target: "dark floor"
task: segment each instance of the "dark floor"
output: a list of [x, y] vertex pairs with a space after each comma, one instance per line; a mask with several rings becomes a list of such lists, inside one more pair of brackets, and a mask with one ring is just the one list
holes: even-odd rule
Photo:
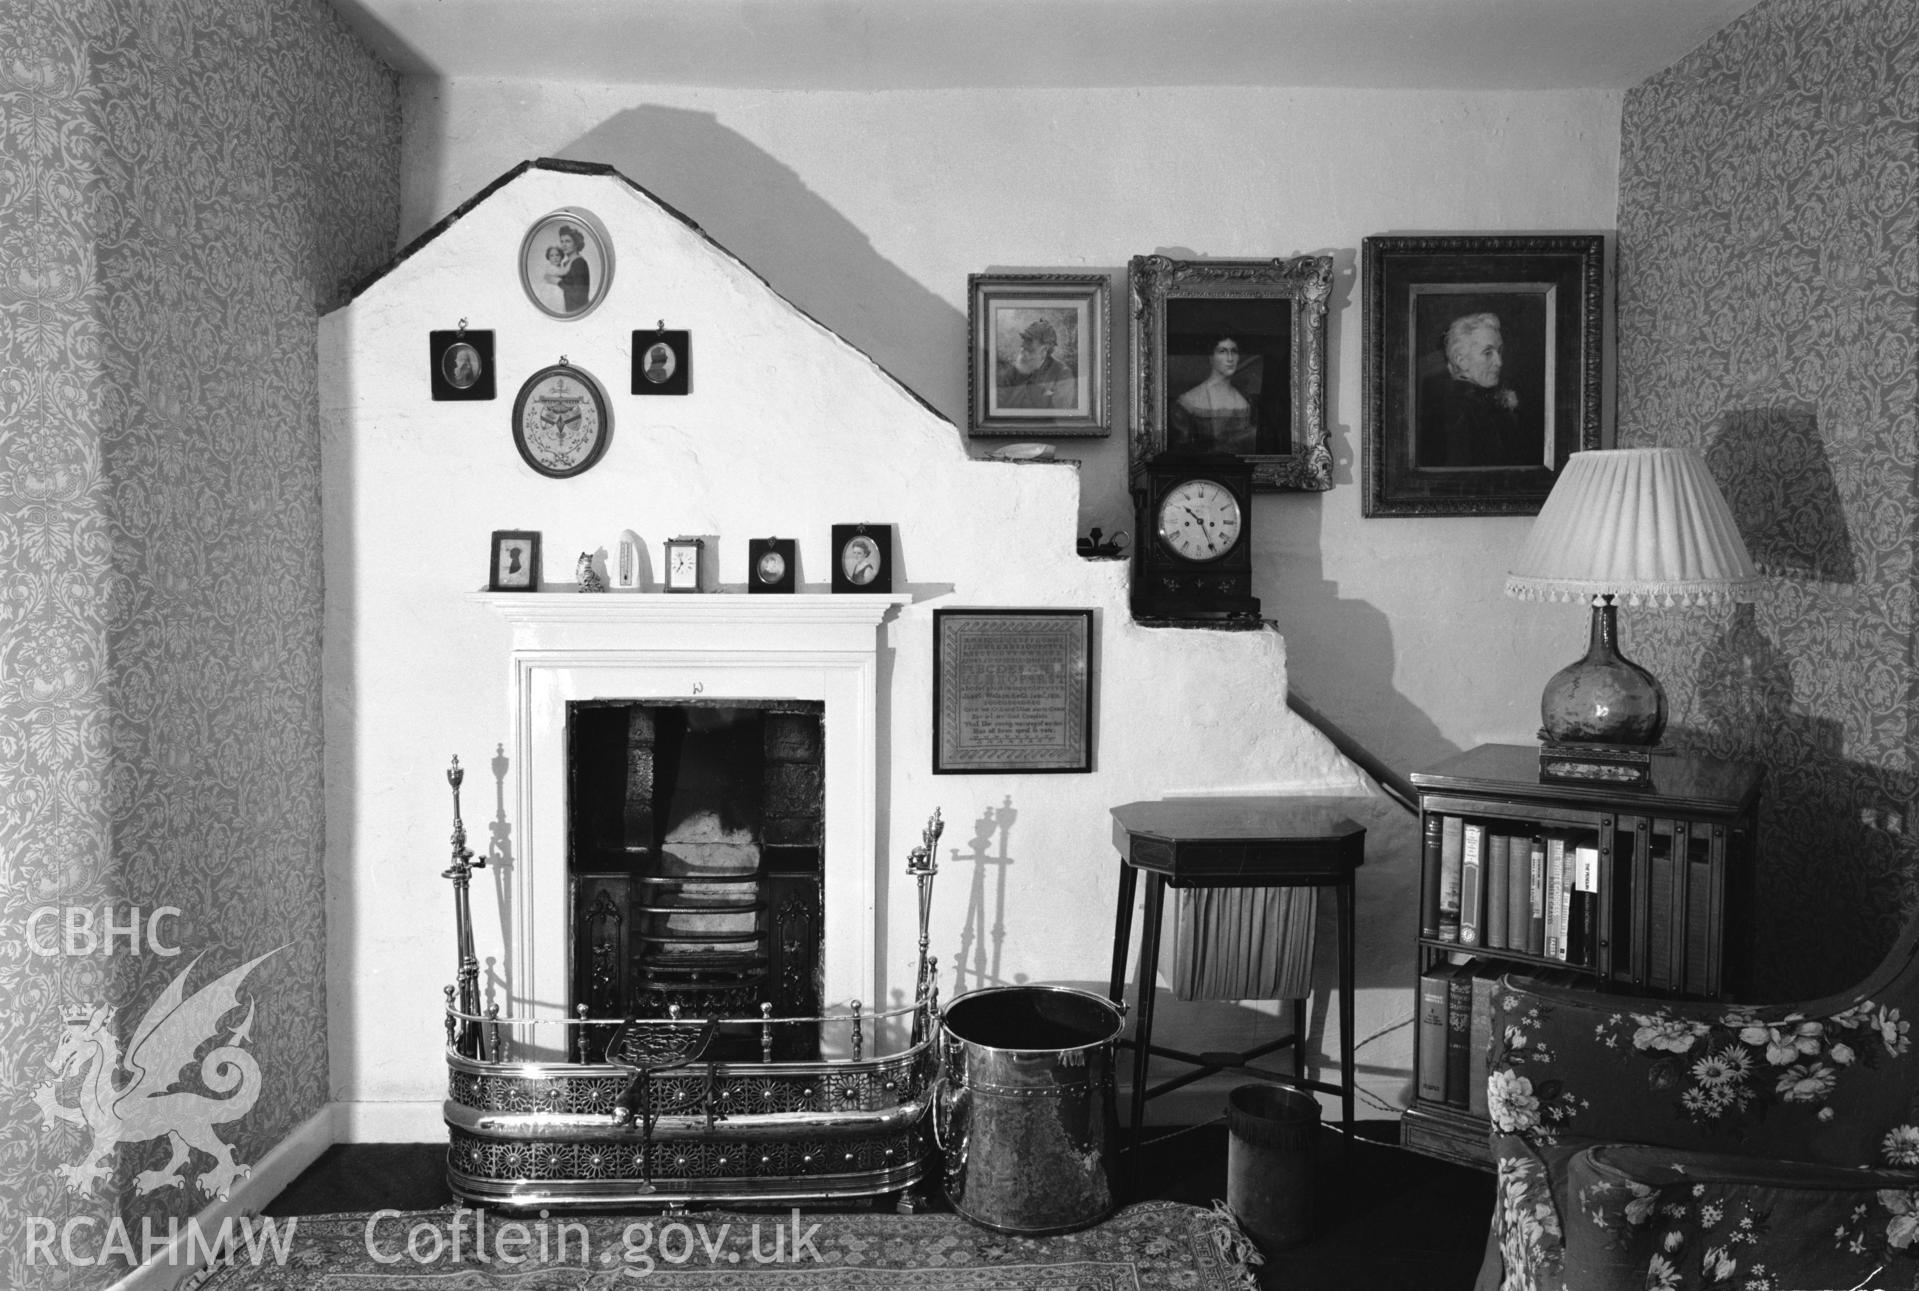
[[[1472, 1286], [1482, 1255], [1493, 1202], [1492, 1175], [1401, 1150], [1396, 1143], [1397, 1122], [1360, 1122], [1360, 1135], [1343, 1154], [1341, 1134], [1324, 1127], [1315, 1169], [1319, 1182], [1312, 1240], [1268, 1255], [1259, 1277], [1262, 1288], [1300, 1291], [1464, 1291]], [[394, 1209], [432, 1209], [452, 1202], [444, 1179], [445, 1146], [437, 1144], [335, 1145], [265, 1209], [274, 1216]], [[1186, 1130], [1149, 1130], [1142, 1158], [1143, 1198], [1165, 1199], [1207, 1205], [1226, 1194], [1227, 1130], [1220, 1123]]]

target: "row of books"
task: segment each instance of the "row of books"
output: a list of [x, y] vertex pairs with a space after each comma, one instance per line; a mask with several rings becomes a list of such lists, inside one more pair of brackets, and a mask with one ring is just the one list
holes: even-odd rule
[[[1487, 1075], [1493, 1024], [1491, 997], [1493, 984], [1502, 974], [1518, 971], [1508, 962], [1470, 957], [1459, 963], [1441, 961], [1420, 976], [1416, 1074], [1418, 1099], [1428, 1102], [1449, 1104], [1483, 1117], [1487, 1115]], [[1524, 974], [1539, 980], [1570, 982], [1576, 978], [1569, 970], [1542, 969]]]
[[1521, 821], [1472, 819], [1430, 812], [1425, 819], [1421, 936], [1470, 947], [1513, 951], [1587, 968], [1594, 965], [1597, 934], [1599, 856], [1596, 835], [1589, 832], [1540, 830]]

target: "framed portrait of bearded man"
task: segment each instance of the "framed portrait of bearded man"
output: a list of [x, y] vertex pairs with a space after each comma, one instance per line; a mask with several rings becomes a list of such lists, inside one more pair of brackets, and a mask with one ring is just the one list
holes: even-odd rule
[[969, 276], [969, 396], [971, 433], [977, 437], [1093, 437], [1109, 435], [1110, 322], [1109, 285], [1106, 275], [1014, 274]]

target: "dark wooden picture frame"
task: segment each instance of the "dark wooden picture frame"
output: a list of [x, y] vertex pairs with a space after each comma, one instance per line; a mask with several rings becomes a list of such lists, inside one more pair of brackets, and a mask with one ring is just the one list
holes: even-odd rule
[[836, 593], [890, 593], [893, 588], [893, 559], [892, 524], [852, 523], [833, 525], [831, 529], [831, 590]]
[[795, 539], [757, 538], [748, 541], [748, 567], [747, 586], [749, 593], [769, 594], [794, 593], [797, 583], [797, 543]]
[[974, 437], [1102, 437], [1110, 434], [1110, 282], [1106, 275], [1041, 274], [970, 274], [968, 281], [968, 356], [970, 429]]
[[1570, 454], [1601, 445], [1604, 278], [1604, 237], [1596, 234], [1367, 237], [1362, 246], [1363, 311], [1362, 512], [1365, 516], [1536, 515]]
[[516, 448], [527, 467], [552, 480], [574, 477], [592, 468], [605, 453], [612, 435], [611, 409], [602, 386], [587, 370], [564, 362], [537, 370], [521, 385], [512, 410], [512, 427]]
[[936, 774], [1091, 773], [1093, 766], [1094, 611], [1090, 609], [935, 609], [933, 617], [934, 652], [932, 772]]
[[692, 362], [689, 332], [684, 330], [635, 331], [631, 335], [631, 393], [638, 395], [685, 395], [689, 393]]
[[490, 330], [470, 331], [462, 327], [454, 330], [437, 330], [429, 332], [429, 367], [431, 398], [435, 401], [468, 401], [491, 400], [496, 397], [494, 361], [494, 333]]
[[488, 590], [494, 592], [536, 592], [540, 590], [541, 566], [541, 532], [502, 530], [491, 533]]
[[[1325, 423], [1327, 307], [1332, 283], [1332, 257], [1323, 255], [1267, 260], [1186, 261], [1153, 255], [1133, 257], [1129, 268], [1135, 389], [1131, 470], [1136, 474], [1162, 450], [1229, 451], [1253, 464], [1255, 490], [1324, 491], [1332, 486], [1332, 463]], [[1234, 362], [1222, 362], [1230, 341]]]

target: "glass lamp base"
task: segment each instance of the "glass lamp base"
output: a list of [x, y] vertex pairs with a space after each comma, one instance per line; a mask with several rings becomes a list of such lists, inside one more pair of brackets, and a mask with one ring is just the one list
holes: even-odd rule
[[1652, 745], [1658, 742], [1666, 724], [1667, 708], [1663, 690], [1650, 672], [1622, 656], [1617, 649], [1616, 609], [1609, 596], [1593, 606], [1591, 636], [1587, 655], [1552, 676], [1541, 697], [1541, 716], [1546, 738], [1555, 743], [1590, 743], [1620, 745]]

